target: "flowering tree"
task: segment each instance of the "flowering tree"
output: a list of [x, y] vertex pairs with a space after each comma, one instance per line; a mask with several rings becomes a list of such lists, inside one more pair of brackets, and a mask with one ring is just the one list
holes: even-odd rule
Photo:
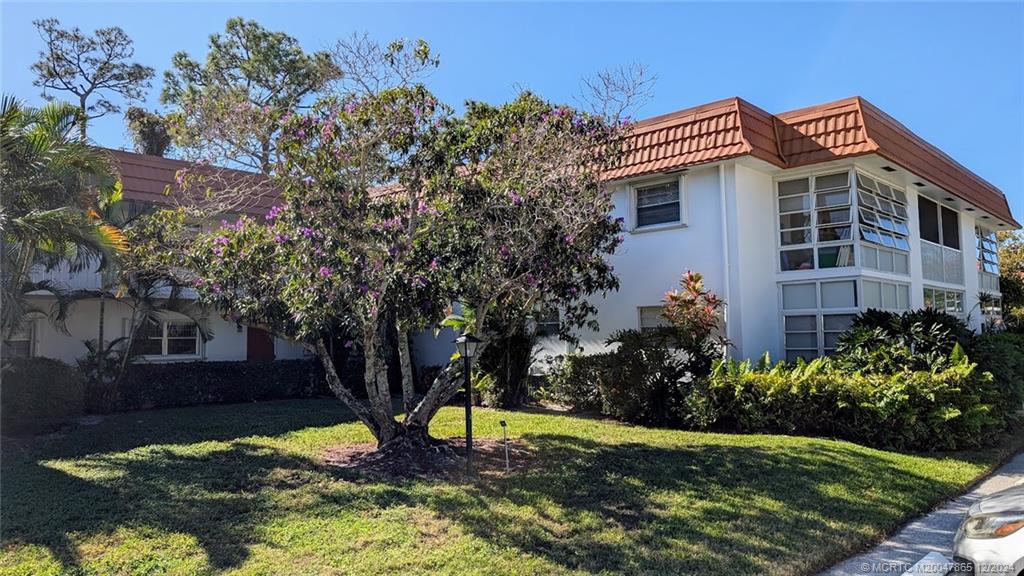
[[[456, 118], [422, 86], [410, 85], [359, 96], [350, 95], [322, 101], [308, 114], [285, 116], [279, 147], [283, 162], [273, 174], [285, 200], [261, 221], [247, 217], [195, 242], [190, 258], [203, 299], [236, 319], [304, 344], [318, 355], [332, 389], [371, 430], [382, 448], [424, 446], [430, 420], [459, 387], [459, 362], [450, 362], [418, 403], [412, 397], [411, 383], [405, 389], [406, 413], [401, 421], [393, 418], [382, 346], [387, 330], [404, 331], [439, 324], [454, 301], [463, 303], [466, 331], [481, 333], [488, 315], [497, 310], [525, 315], [541, 304], [561, 309], [566, 327], [590, 322], [593, 309], [586, 296], [618, 287], [605, 257], [617, 247], [620, 223], [609, 218], [610, 194], [600, 183], [600, 173], [613, 159], [620, 128], [564, 107], [555, 107], [528, 93], [500, 108], [471, 102], [464, 117]], [[366, 403], [341, 384], [324, 335], [337, 327], [349, 333], [365, 358]]]

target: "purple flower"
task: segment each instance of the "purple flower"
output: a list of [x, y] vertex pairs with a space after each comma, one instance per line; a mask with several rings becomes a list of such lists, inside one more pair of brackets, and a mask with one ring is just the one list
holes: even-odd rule
[[502, 245], [499, 250], [500, 255], [503, 257], [507, 257], [509, 256], [511, 252], [508, 246], [506, 245]]
[[436, 258], [433, 258], [429, 265], [429, 269], [433, 270], [437, 268], [439, 264]]
[[217, 293], [221, 293], [222, 287], [220, 283], [213, 283], [212, 286], [213, 291]]
[[286, 242], [291, 238], [287, 235], [282, 234], [279, 234], [275, 235], [275, 241], [279, 244]]
[[351, 340], [346, 340], [344, 344], [345, 349], [349, 349], [353, 348], [354, 344], [355, 343]]
[[330, 267], [325, 266], [321, 266], [318, 271], [319, 275], [322, 277], [328, 277], [331, 275], [332, 271]]
[[311, 237], [313, 235], [313, 231], [311, 228], [307, 227], [302, 227], [300, 230], [302, 235], [307, 238]]
[[570, 234], [571, 235], [565, 235], [564, 237], [564, 241], [566, 244], [570, 244], [575, 240], [575, 236]]

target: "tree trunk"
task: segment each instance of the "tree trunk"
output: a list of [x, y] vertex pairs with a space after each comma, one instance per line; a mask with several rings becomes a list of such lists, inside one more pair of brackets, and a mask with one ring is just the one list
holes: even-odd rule
[[368, 406], [357, 398], [344, 386], [339, 377], [332, 357], [324, 340], [320, 337], [315, 344], [316, 353], [325, 371], [325, 376], [329, 387], [336, 396], [359, 418], [361, 422], [369, 428], [374, 437], [380, 441], [381, 437], [380, 428]]
[[[449, 361], [449, 363], [435, 379], [430, 388], [409, 417], [405, 421], [411, 426], [420, 426], [426, 429], [436, 412], [455, 395], [463, 383], [461, 361]], [[479, 343], [476, 353], [478, 357], [482, 355], [487, 346], [487, 341]]]
[[98, 352], [97, 371], [97, 383], [104, 391], [104, 396], [109, 395], [109, 390], [107, 390], [107, 385], [104, 379], [104, 364], [106, 356], [105, 335], [105, 287], [101, 279], [101, 285], [99, 295], [99, 315], [98, 338], [97, 348]]
[[399, 425], [393, 418], [389, 383], [386, 364], [381, 353], [383, 338], [381, 326], [386, 326], [386, 322], [365, 330], [363, 336], [363, 348], [365, 364], [364, 378], [371, 412], [379, 428], [378, 444], [385, 444], [400, 434]]
[[400, 324], [397, 329], [398, 335], [398, 348], [401, 371], [403, 400], [403, 409], [407, 420], [415, 406], [415, 393], [409, 343], [409, 334]]

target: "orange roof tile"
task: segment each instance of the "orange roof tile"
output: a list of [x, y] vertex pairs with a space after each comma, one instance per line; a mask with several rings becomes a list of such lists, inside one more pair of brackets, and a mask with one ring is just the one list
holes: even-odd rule
[[867, 154], [877, 154], [932, 182], [953, 194], [1018, 227], [1003, 193], [861, 97], [854, 97], [834, 102], [772, 115], [738, 98], [732, 98], [648, 119], [637, 123], [627, 141], [625, 157], [621, 165], [605, 174], [606, 179], [615, 180], [674, 170], [746, 155], [751, 155], [781, 168], [791, 168]]
[[[172, 193], [180, 195], [182, 191], [176, 180], [176, 173], [181, 169], [204, 170], [217, 174], [221, 181], [239, 182], [245, 180], [251, 180], [258, 184], [267, 180], [261, 175], [243, 171], [219, 168], [207, 168], [191, 162], [129, 152], [120, 150], [108, 149], [107, 151], [113, 158], [120, 174], [124, 198], [160, 204], [174, 204], [174, 196], [168, 196], [165, 192], [169, 186]], [[266, 191], [240, 201], [236, 207], [240, 211], [259, 214], [266, 213], [272, 205], [278, 202], [279, 195]]]

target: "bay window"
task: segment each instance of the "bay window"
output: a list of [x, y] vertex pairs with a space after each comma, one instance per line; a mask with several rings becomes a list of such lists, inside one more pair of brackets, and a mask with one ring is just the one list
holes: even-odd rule
[[780, 267], [781, 271], [820, 269], [852, 266], [854, 262], [851, 228], [851, 190], [848, 171], [838, 173], [781, 181], [777, 185], [777, 202], [779, 223]]

